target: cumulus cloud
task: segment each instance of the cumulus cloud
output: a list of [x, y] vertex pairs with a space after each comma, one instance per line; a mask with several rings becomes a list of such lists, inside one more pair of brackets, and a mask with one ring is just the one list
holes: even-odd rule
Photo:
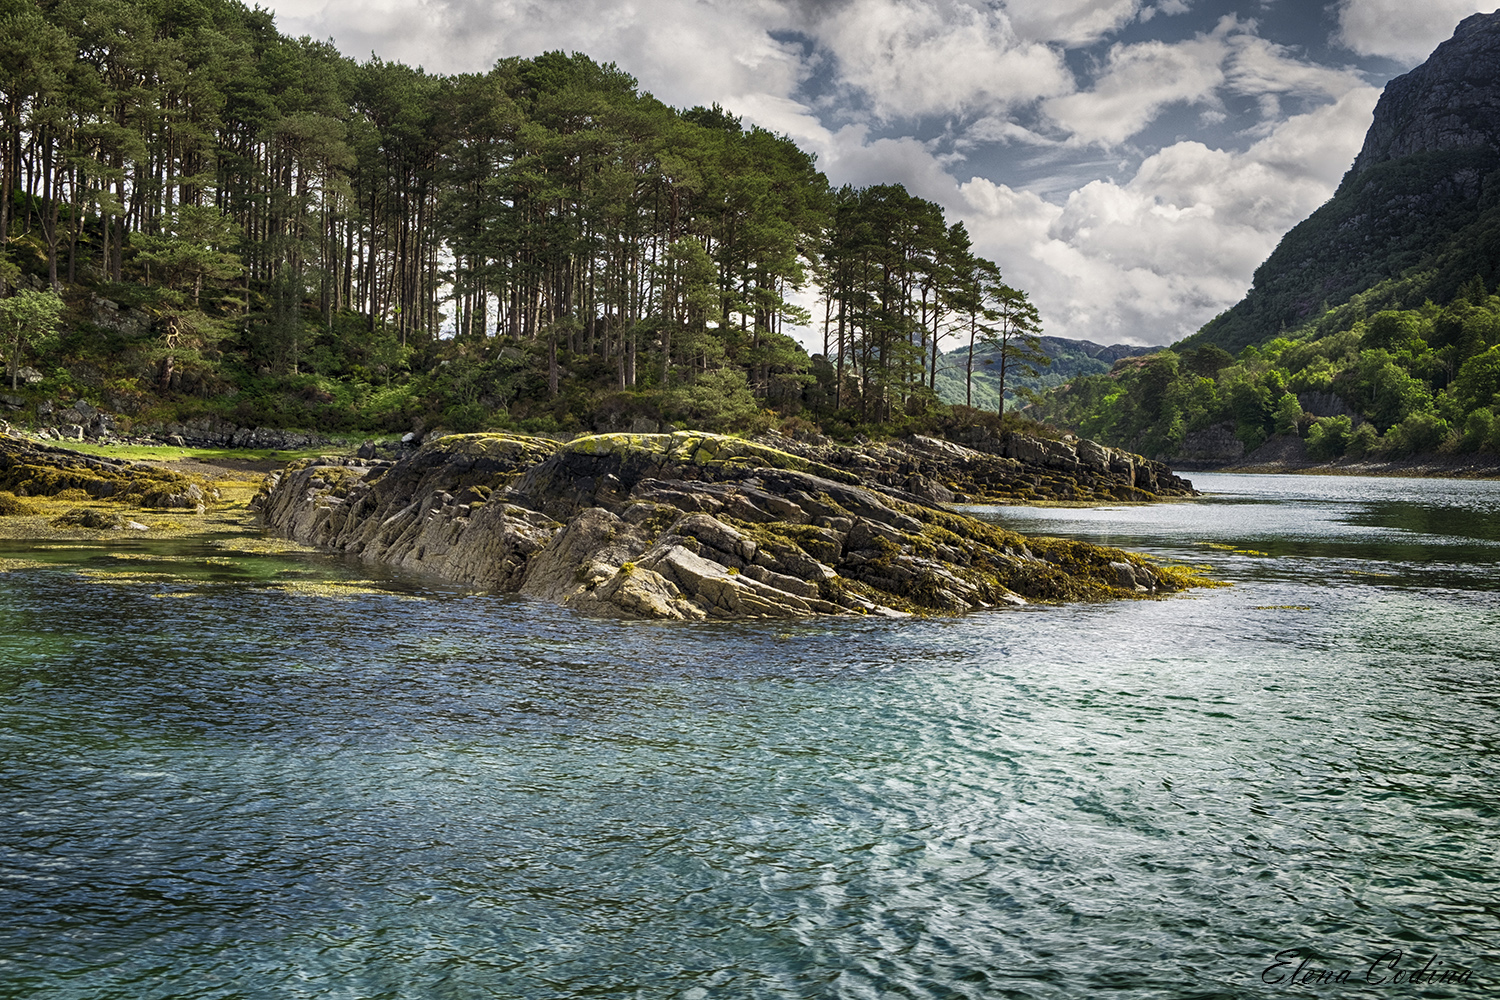
[[533, 56], [547, 50], [582, 51], [598, 62], [615, 62], [663, 100], [680, 107], [717, 102], [729, 106], [750, 94], [790, 97], [808, 72], [799, 47], [776, 39], [772, 33], [794, 30], [802, 18], [796, 7], [776, 0], [570, 0], [566, 3], [537, 0], [271, 0], [284, 31], [336, 38], [342, 51], [360, 58], [375, 50], [382, 58], [423, 65], [438, 72], [483, 71], [505, 55]]
[[1113, 33], [1137, 17], [1142, 11], [1140, 0], [1006, 0], [1004, 7], [1017, 34], [1028, 40], [1060, 43], [1070, 46], [1079, 46], [1093, 43]]
[[1458, 22], [1476, 12], [1491, 12], [1495, 10], [1494, 0], [1479, 2], [1472, 0], [1423, 0], [1417, 4], [1410, 0], [1342, 0], [1339, 7], [1339, 26], [1334, 40], [1355, 52], [1364, 55], [1383, 56], [1411, 65], [1423, 62], [1436, 46], [1450, 37]]
[[1051, 334], [1110, 343], [1162, 344], [1185, 337], [1244, 294], [1253, 272], [1287, 230], [1326, 201], [1361, 145], [1379, 90], [1367, 87], [1350, 91], [1334, 103], [1288, 120], [1243, 153], [1213, 149], [1199, 142], [1178, 142], [1147, 158], [1127, 183], [1096, 179], [1071, 193], [1061, 205], [977, 176], [960, 187], [963, 214], [979, 250], [1001, 262], [1011, 280], [1030, 291]]
[[878, 118], [888, 119], [973, 109], [988, 109], [1022, 103], [1072, 90], [1073, 81], [1058, 49], [1019, 36], [1004, 11], [959, 0], [854, 0], [850, 4], [833, 7], [809, 29], [837, 61], [842, 83], [863, 95]]
[[1223, 64], [1230, 50], [1225, 36], [1236, 26], [1228, 17], [1212, 32], [1185, 41], [1171, 44], [1156, 41], [1114, 46], [1110, 49], [1104, 69], [1096, 79], [1091, 90], [1044, 100], [1043, 111], [1078, 141], [1117, 145], [1146, 127], [1166, 106], [1176, 103], [1195, 103], [1210, 99], [1225, 80]]

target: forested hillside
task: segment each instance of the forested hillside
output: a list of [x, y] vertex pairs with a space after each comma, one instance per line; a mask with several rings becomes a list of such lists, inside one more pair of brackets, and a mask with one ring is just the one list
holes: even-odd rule
[[[1087, 341], [1045, 336], [1036, 339], [1036, 349], [1048, 359], [1046, 363], [1037, 362], [1008, 368], [1005, 388], [1006, 410], [1014, 410], [1026, 404], [1032, 393], [1062, 385], [1080, 376], [1106, 373], [1122, 358], [1155, 353], [1163, 348], [1119, 344], [1106, 346]], [[968, 363], [969, 349], [965, 345], [945, 354], [938, 368], [937, 390], [941, 401], [961, 405], [971, 396], [973, 407], [985, 410], [998, 410], [1000, 351], [994, 346], [975, 349], [973, 366]], [[972, 386], [967, 377], [972, 367]]]
[[1311, 458], [1382, 456], [1398, 458], [1416, 453], [1500, 451], [1500, 323], [1500, 296], [1487, 293], [1483, 280], [1475, 276], [1449, 306], [1385, 311], [1344, 324], [1348, 310], [1325, 313], [1326, 333], [1315, 329], [1246, 348], [1236, 357], [1214, 345], [1165, 351], [1149, 358], [1124, 360], [1110, 374], [1084, 377], [1051, 394], [1038, 408], [1038, 416], [1102, 441], [1133, 448], [1148, 456], [1178, 456], [1191, 433], [1222, 425], [1249, 453], [1274, 434], [1300, 434]]
[[1211, 343], [1233, 351], [1321, 321], [1323, 312], [1358, 298], [1366, 312], [1452, 300], [1475, 275], [1494, 288], [1500, 277], [1500, 94], [1500, 12], [1466, 17], [1422, 65], [1389, 82], [1378, 103], [1362, 148], [1331, 200], [1291, 230], [1257, 271], [1245, 298], [1183, 343], [1193, 348]]
[[[802, 413], [838, 429], [899, 421], [937, 406], [936, 369], [944, 348], [960, 342], [1005, 344], [1040, 332], [1034, 309], [933, 205], [895, 185], [833, 190], [806, 151], [717, 107], [673, 110], [642, 91], [627, 73], [577, 54], [501, 59], [488, 73], [441, 76], [378, 59], [355, 63], [324, 43], [281, 36], [268, 12], [228, 0], [0, 0], [0, 190], [0, 278], [12, 412], [23, 417], [38, 400], [83, 395], [141, 418], [210, 411], [244, 424], [402, 430], [417, 422], [460, 430], [487, 425], [556, 429], [622, 426], [643, 419], [734, 429]], [[787, 332], [809, 328], [823, 349], [814, 360]]]

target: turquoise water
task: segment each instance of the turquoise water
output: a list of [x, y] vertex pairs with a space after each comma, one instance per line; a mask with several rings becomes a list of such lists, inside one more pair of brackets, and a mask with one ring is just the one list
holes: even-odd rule
[[[929, 621], [805, 621], [712, 626], [587, 620], [550, 606], [391, 578], [368, 590], [276, 589], [276, 580], [360, 580], [369, 570], [321, 556], [223, 557], [216, 549], [129, 540], [136, 563], [99, 550], [9, 545], [0, 557], [36, 556], [51, 564], [0, 575], [0, 996], [62, 998], [1083, 997], [1486, 996], [1500, 978], [1500, 676], [1500, 483], [1200, 475], [1204, 500], [1153, 507], [982, 510], [1016, 529], [1098, 540], [1206, 565], [1236, 586], [1155, 601], [1018, 609]], [[1292, 986], [1274, 955], [1285, 950], [1353, 983]], [[113, 584], [78, 575], [103, 566], [164, 574]], [[1394, 982], [1428, 962], [1466, 982]]]

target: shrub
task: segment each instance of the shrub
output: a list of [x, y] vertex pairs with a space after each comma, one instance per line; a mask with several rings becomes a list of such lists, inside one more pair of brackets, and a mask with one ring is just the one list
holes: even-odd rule
[[1437, 451], [1449, 435], [1450, 427], [1447, 421], [1431, 413], [1414, 413], [1392, 428], [1386, 436], [1390, 455], [1397, 457]]
[[1500, 422], [1492, 409], [1478, 409], [1469, 414], [1465, 420], [1463, 434], [1459, 442], [1459, 450], [1465, 452], [1475, 452], [1486, 447], [1493, 447], [1500, 430]]
[[1316, 419], [1309, 432], [1306, 442], [1308, 455], [1315, 460], [1324, 461], [1341, 456], [1345, 453], [1351, 430], [1352, 421], [1346, 414]]
[[1380, 450], [1384, 443], [1372, 424], [1365, 422], [1356, 427], [1349, 436], [1344, 453], [1353, 458], [1363, 458], [1373, 454]]

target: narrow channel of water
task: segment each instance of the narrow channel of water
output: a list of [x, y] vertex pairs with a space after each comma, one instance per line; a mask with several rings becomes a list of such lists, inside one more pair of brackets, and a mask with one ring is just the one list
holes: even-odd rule
[[[1236, 585], [1162, 600], [994, 611], [955, 619], [690, 625], [586, 620], [549, 606], [392, 579], [354, 587], [369, 571], [322, 556], [226, 554], [213, 546], [132, 542], [133, 550], [0, 546], [0, 557], [41, 563], [0, 576], [0, 997], [111, 998], [1035, 997], [1484, 996], [1500, 983], [1500, 676], [1500, 483], [1202, 475], [1203, 500], [1152, 507], [983, 510], [1017, 530], [1085, 538], [1204, 565]], [[1287, 948], [1352, 984], [1291, 987], [1273, 955]], [[1429, 972], [1470, 972], [1466, 984], [1395, 982], [1432, 958]]]

